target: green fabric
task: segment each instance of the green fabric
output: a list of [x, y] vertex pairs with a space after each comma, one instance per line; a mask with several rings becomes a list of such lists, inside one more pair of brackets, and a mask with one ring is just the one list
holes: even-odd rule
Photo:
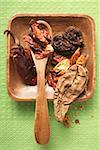
[[[99, 63], [100, 55], [100, 30], [99, 11], [98, 13], [99, 7], [99, 2], [96, 0], [68, 0], [70, 1], [64, 0], [48, 0], [50, 1], [45, 0], [41, 1], [37, 0], [0, 0], [0, 150], [100, 150], [100, 97], [99, 93], [100, 85], [100, 67]], [[43, 146], [36, 144], [33, 134], [33, 124], [35, 107], [35, 103], [27, 102], [29, 103], [21, 102], [17, 102], [13, 100], [8, 96], [6, 86], [6, 39], [2, 32], [7, 28], [8, 21], [11, 17], [18, 13], [77, 13], [90, 15], [94, 18], [96, 27], [96, 60], [97, 64], [96, 69], [97, 67], [96, 75], [97, 73], [95, 91], [93, 98], [92, 98], [86, 102], [80, 103], [76, 103], [72, 104], [69, 113], [71, 117], [71, 121], [78, 119], [80, 120], [80, 124], [75, 124], [71, 123], [71, 128], [67, 128], [63, 125], [55, 120], [53, 110], [53, 104], [49, 103], [50, 124], [51, 126], [51, 135], [50, 140], [48, 144]], [[84, 110], [78, 112], [78, 116], [72, 116], [75, 111], [73, 108], [80, 105], [84, 105]]]

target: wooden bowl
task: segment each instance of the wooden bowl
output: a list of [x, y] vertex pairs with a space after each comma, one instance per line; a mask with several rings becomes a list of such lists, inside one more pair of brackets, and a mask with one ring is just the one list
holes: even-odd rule
[[[53, 35], [57, 34], [57, 33], [65, 31], [67, 27], [72, 25], [77, 27], [82, 31], [84, 39], [85, 46], [83, 50], [81, 51], [86, 53], [90, 56], [89, 57], [86, 67], [88, 68], [89, 72], [89, 82], [88, 87], [87, 94], [85, 94], [83, 93], [78, 99], [77, 97], [77, 101], [83, 101], [88, 99], [92, 97], [94, 92], [94, 87], [96, 75], [95, 74], [95, 67], [96, 69], [95, 62], [95, 27], [94, 22], [92, 18], [86, 15], [82, 15], [74, 14], [76, 15], [71, 14], [57, 15], [48, 15], [22, 14], [18, 14], [11, 18], [11, 19], [9, 22], [8, 29], [12, 30], [16, 35], [23, 45], [22, 40], [24, 38], [22, 37], [28, 33], [29, 23], [32, 18], [37, 20], [39, 19], [47, 21], [51, 26], [53, 30]], [[8, 94], [14, 99], [18, 101], [30, 101], [35, 100], [36, 96], [37, 88], [36, 86], [28, 86], [22, 83], [22, 82], [18, 74], [14, 68], [13, 63], [10, 58], [10, 50], [13, 43], [13, 42], [9, 35], [7, 41], [7, 86]], [[47, 100], [48, 99], [54, 100], [53, 99], [53, 95], [54, 91], [51, 86], [46, 85]]]

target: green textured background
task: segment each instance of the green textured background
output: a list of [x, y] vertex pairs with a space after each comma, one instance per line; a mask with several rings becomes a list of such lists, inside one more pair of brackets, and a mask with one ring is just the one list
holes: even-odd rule
[[[99, 2], [95, 0], [96, 1], [90, 0], [68, 0], [70, 1], [64, 0], [56, 0], [58, 1], [51, 0], [49, 1], [45, 0], [41, 1], [37, 0], [0, 0], [0, 150], [100, 150], [100, 97], [99, 93], [100, 85], [100, 68], [99, 64], [100, 54], [100, 34], [99, 7]], [[34, 117], [35, 103], [30, 103], [18, 102], [14, 101], [8, 96], [6, 86], [6, 39], [3, 32], [7, 27], [8, 20], [17, 13], [78, 13], [87, 14], [93, 17], [95, 21], [96, 29], [96, 60], [97, 64], [96, 69], [97, 69], [96, 74], [97, 74], [96, 81], [96, 85], [95, 90], [94, 97], [87, 101], [82, 103], [85, 109], [82, 111], [78, 111], [78, 116], [76, 117], [72, 115], [75, 111], [73, 107], [81, 105], [80, 103], [72, 104], [71, 108], [69, 112], [72, 121], [78, 118], [80, 121], [80, 125], [72, 124], [71, 122], [71, 128], [67, 128], [55, 120], [53, 112], [53, 104], [49, 103], [50, 122], [51, 126], [51, 135], [49, 143], [45, 146], [37, 145], [34, 139], [33, 132], [33, 123]]]

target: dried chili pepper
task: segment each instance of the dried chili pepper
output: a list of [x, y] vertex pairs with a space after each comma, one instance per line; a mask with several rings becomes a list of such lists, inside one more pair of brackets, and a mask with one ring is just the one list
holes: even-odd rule
[[47, 76], [47, 78], [49, 86], [52, 86], [54, 90], [55, 90], [57, 82], [57, 81], [54, 80], [55, 76], [55, 73], [52, 71], [50, 71]]
[[80, 46], [75, 52], [70, 59], [70, 65], [74, 65], [75, 64], [77, 60], [80, 55]]
[[24, 83], [28, 85], [36, 85], [37, 80], [36, 79], [36, 69], [33, 61], [31, 57], [31, 55], [26, 55], [26, 52], [29, 50], [25, 50], [24, 52], [24, 48], [21, 46], [19, 41], [12, 31], [8, 30], [5, 30], [5, 32], [3, 32], [8, 34], [6, 35], [10, 34], [14, 41], [14, 45], [11, 47], [10, 54], [11, 59], [12, 59], [15, 66], [23, 82]]
[[80, 46], [82, 46], [83, 42], [83, 37], [81, 31], [80, 32], [79, 28], [73, 26], [69, 26], [66, 31], [63, 35], [64, 38], [68, 41], [69, 41], [69, 43]]
[[53, 39], [53, 43], [52, 46], [53, 46], [55, 51], [59, 54], [68, 58], [70, 58], [78, 48], [79, 46], [80, 48], [83, 47], [83, 38], [82, 34], [78, 28], [71, 26], [69, 26], [66, 31], [67, 32], [63, 32], [65, 33], [55, 35]]
[[58, 64], [56, 63], [58, 63], [63, 60], [67, 58], [63, 56], [58, 53], [54, 52], [52, 56], [51, 64], [54, 66]]
[[29, 31], [29, 34], [25, 36], [24, 37], [25, 42], [27, 42], [32, 50], [35, 54], [35, 56], [38, 60], [39, 59], [46, 57], [53, 52], [53, 47], [50, 45], [52, 33], [50, 25], [46, 22], [42, 20], [38, 20], [38, 21], [31, 20]]
[[76, 51], [77, 48], [78, 47], [70, 43], [65, 39], [64, 39], [63, 35], [59, 35], [59, 34], [55, 36], [54, 36], [53, 40], [53, 44], [52, 45], [56, 53], [57, 51], [60, 55], [70, 58], [75, 51]]

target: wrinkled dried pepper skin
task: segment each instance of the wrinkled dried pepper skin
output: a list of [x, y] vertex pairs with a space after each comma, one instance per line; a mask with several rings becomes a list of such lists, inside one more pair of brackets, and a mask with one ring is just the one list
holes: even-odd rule
[[81, 31], [80, 32], [79, 28], [73, 26], [69, 26], [66, 31], [63, 35], [64, 38], [70, 43], [74, 45], [78, 45], [78, 46], [82, 47], [83, 43], [83, 37]]
[[55, 77], [54, 72], [50, 71], [47, 76], [47, 80], [50, 87], [51, 85], [54, 90], [55, 90], [57, 82], [57, 81], [54, 80]]
[[76, 64], [72, 66], [71, 66], [62, 77], [58, 80], [54, 95], [54, 106], [55, 116], [57, 120], [63, 122], [65, 115], [68, 110], [69, 106], [69, 104], [75, 100], [76, 100], [77, 97], [83, 92], [87, 85], [88, 81], [88, 72], [87, 68], [77, 64]]
[[22, 79], [23, 82], [28, 85], [36, 85], [36, 69], [34, 63], [31, 58], [27, 58], [25, 55], [24, 50], [23, 48], [19, 46], [20, 47], [14, 48], [12, 48], [11, 51], [10, 55], [11, 59], [12, 59], [17, 71], [18, 71], [18, 73]]
[[53, 42], [52, 46], [53, 46], [55, 51], [59, 53], [60, 55], [70, 58], [76, 50], [78, 48], [77, 44], [76, 46], [70, 43], [65, 39], [64, 38], [64, 37], [60, 35], [61, 36], [57, 35], [53, 38]]
[[83, 37], [81, 32], [78, 28], [71, 26], [70, 25], [64, 33], [55, 35], [53, 39], [53, 43], [52, 46], [53, 46], [55, 51], [59, 54], [63, 56], [67, 56], [65, 57], [70, 58], [74, 53], [77, 49], [79, 47], [83, 47]]
[[[36, 21], [31, 21], [29, 30], [29, 34], [24, 37], [25, 43], [26, 41], [29, 45], [32, 51], [34, 52], [36, 59], [41, 59], [46, 57], [51, 54], [52, 54], [53, 50], [53, 48], [51, 48], [52, 46], [50, 47], [51, 40], [51, 36], [49, 32], [50, 31], [48, 31], [44, 28]], [[49, 23], [46, 23], [44, 20], [44, 24], [47, 24]], [[43, 24], [43, 21], [42, 22]]]
[[10, 57], [12, 60], [14, 64], [15, 68], [20, 76], [24, 84], [31, 85], [36, 85], [37, 81], [36, 76], [36, 69], [33, 61], [31, 55], [29, 55], [29, 50], [27, 51], [21, 46], [19, 41], [15, 35], [10, 30], [6, 30], [4, 33], [10, 34], [12, 37], [14, 41], [14, 45], [12, 47], [10, 51]]

